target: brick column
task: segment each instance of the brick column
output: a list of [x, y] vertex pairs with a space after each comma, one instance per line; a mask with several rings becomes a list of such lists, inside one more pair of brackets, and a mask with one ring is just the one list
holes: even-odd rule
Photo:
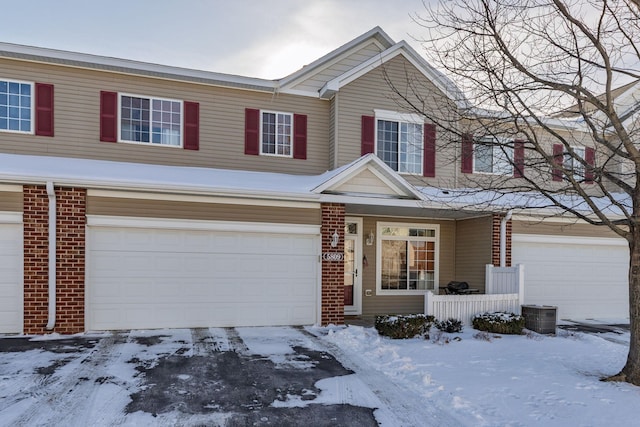
[[[56, 324], [53, 332], [68, 334], [84, 331], [84, 311], [85, 295], [84, 291], [85, 269], [86, 190], [75, 188], [56, 188], [56, 208], [57, 212], [56, 231]], [[23, 186], [24, 219], [24, 333], [29, 334], [42, 334], [48, 332], [45, 328], [48, 320], [48, 244], [49, 217], [48, 198], [45, 186]]]
[[[322, 304], [321, 322], [324, 326], [330, 323], [337, 324], [344, 324], [344, 264], [343, 260], [336, 261], [326, 260], [322, 258]], [[342, 204], [326, 203], [322, 205], [322, 223], [321, 227], [322, 247], [322, 253], [338, 253], [343, 254], [344, 250], [344, 228], [345, 206]], [[333, 233], [337, 232], [339, 236], [339, 242], [336, 248], [330, 245]]]
[[[503, 216], [498, 214], [493, 214], [492, 219], [492, 264], [495, 266], [500, 266], [500, 226]], [[511, 253], [512, 231], [512, 220], [509, 220], [506, 225], [506, 249], [505, 266], [507, 267], [511, 266]]]

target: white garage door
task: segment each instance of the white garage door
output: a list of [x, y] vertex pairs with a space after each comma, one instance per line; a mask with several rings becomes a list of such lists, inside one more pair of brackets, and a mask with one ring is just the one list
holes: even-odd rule
[[514, 234], [512, 242], [512, 264], [525, 264], [525, 304], [554, 305], [558, 307], [558, 319], [624, 319], [629, 317], [628, 302], [628, 248], [624, 239], [569, 237], [558, 236]]
[[23, 239], [22, 232], [22, 225], [17, 223], [0, 223], [0, 333], [22, 333], [23, 300], [22, 279], [22, 243]]
[[87, 329], [94, 330], [176, 327], [286, 325], [314, 324], [317, 320], [319, 237], [315, 234], [204, 230], [91, 226], [89, 230], [87, 306]]

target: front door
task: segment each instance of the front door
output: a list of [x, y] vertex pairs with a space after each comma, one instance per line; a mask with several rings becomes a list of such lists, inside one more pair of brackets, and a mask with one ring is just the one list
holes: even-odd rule
[[362, 260], [360, 255], [362, 243], [362, 218], [345, 218], [345, 225], [344, 258], [344, 302], [345, 314], [350, 315], [356, 315], [361, 314], [361, 280]]

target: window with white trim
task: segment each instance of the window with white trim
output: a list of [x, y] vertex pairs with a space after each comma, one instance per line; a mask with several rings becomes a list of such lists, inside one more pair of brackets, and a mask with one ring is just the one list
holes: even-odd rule
[[376, 122], [376, 155], [392, 169], [400, 173], [415, 174], [422, 175], [423, 171], [424, 118], [415, 114], [404, 114], [387, 111], [375, 110]]
[[578, 180], [582, 180], [585, 176], [585, 171], [584, 164], [580, 162], [579, 158], [584, 159], [585, 157], [585, 147], [571, 147], [574, 153], [574, 157], [568, 152], [563, 153], [563, 167], [567, 170], [573, 172], [574, 179]]
[[119, 127], [120, 141], [164, 145], [179, 147], [182, 145], [182, 118], [183, 102], [178, 100], [148, 97], [124, 94], [119, 94], [119, 108], [120, 114]]
[[439, 226], [428, 224], [413, 224], [379, 223], [377, 233], [377, 291], [382, 294], [393, 294], [397, 295], [410, 294], [421, 294], [425, 291], [438, 289], [438, 264]]
[[473, 150], [473, 169], [474, 173], [483, 173], [501, 175], [513, 175], [513, 144], [509, 145], [509, 141], [499, 141], [490, 137], [485, 137], [475, 140]]
[[292, 157], [293, 123], [293, 114], [289, 113], [265, 111], [261, 111], [261, 154], [288, 157]]
[[33, 91], [33, 83], [10, 80], [4, 80], [0, 79], [0, 131], [18, 132], [27, 133], [33, 133], [33, 104], [34, 100]]

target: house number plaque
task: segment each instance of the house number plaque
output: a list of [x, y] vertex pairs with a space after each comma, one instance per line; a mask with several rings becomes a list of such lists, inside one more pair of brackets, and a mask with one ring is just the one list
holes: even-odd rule
[[323, 260], [328, 261], [342, 261], [344, 257], [344, 254], [340, 252], [327, 252], [322, 255]]

